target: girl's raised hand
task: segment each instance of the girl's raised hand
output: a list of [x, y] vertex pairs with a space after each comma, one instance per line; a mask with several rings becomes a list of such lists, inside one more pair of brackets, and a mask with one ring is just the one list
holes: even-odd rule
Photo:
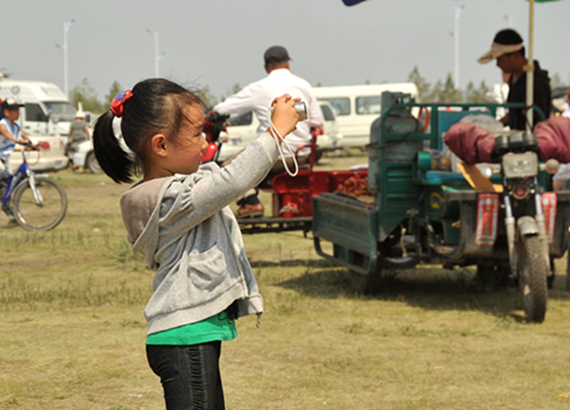
[[298, 121], [298, 114], [294, 104], [302, 99], [298, 98], [293, 99], [290, 95], [287, 94], [275, 99], [272, 104], [274, 108], [271, 119], [277, 131], [284, 137], [291, 132], [296, 129], [296, 125]]

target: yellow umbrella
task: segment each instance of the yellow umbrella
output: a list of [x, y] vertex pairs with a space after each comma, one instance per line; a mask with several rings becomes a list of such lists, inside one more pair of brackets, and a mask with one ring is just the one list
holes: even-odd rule
[[[526, 107], [532, 107], [534, 99], [534, 69], [533, 48], [533, 44], [534, 36], [533, 38], [534, 26], [534, 3], [536, 2], [540, 3], [556, 1], [559, 0], [529, 0], [529, 29], [528, 52], [529, 53], [528, 60], [528, 64], [526, 68], [527, 75], [526, 78], [527, 82], [526, 83]], [[532, 110], [528, 109], [527, 112], [526, 131], [529, 132], [532, 130], [533, 122], [533, 115]], [[543, 113], [547, 116], [551, 113]]]

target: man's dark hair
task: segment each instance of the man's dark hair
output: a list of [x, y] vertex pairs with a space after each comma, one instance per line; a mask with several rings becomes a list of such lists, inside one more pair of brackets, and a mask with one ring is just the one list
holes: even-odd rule
[[268, 71], [270, 71], [277, 68], [283, 67], [286, 65], [287, 61], [283, 61], [279, 62], [270, 62], [267, 64], [265, 66]]
[[[496, 43], [506, 45], [520, 44], [523, 43], [523, 40], [519, 33], [512, 29], [503, 29], [496, 34], [493, 41]], [[525, 54], [525, 48], [524, 45], [520, 50], [508, 54], [520, 53], [524, 58]]]
[[506, 45], [510, 45], [523, 43], [523, 39], [515, 30], [511, 29], [505, 29], [498, 32], [495, 36], [493, 42]]

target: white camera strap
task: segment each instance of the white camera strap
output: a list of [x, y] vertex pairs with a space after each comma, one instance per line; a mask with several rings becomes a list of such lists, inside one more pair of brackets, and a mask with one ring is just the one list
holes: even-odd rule
[[[281, 139], [282, 143], [283, 144], [279, 144], [276, 140], [277, 147], [280, 154], [281, 160], [286, 171], [291, 177], [295, 177], [298, 173], [299, 167], [295, 153], [288, 143], [286, 142], [284, 137], [279, 133], [272, 122], [271, 115], [274, 111], [274, 107], [269, 107], [266, 114], [268, 123], [271, 131], [275, 137]], [[286, 158], [284, 154], [284, 151], [289, 153], [293, 161], [295, 171], [292, 173], [288, 166]], [[283, 150], [283, 145], [285, 146], [285, 150]]]

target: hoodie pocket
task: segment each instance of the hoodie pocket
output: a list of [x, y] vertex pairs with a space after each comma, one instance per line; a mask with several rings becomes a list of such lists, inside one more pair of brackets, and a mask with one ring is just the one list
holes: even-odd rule
[[227, 271], [227, 266], [224, 254], [218, 249], [217, 245], [214, 245], [211, 249], [199, 254], [190, 254], [188, 258], [188, 263], [189, 267], [188, 271], [189, 277], [193, 285], [198, 289], [208, 290], [214, 288], [222, 282]]

